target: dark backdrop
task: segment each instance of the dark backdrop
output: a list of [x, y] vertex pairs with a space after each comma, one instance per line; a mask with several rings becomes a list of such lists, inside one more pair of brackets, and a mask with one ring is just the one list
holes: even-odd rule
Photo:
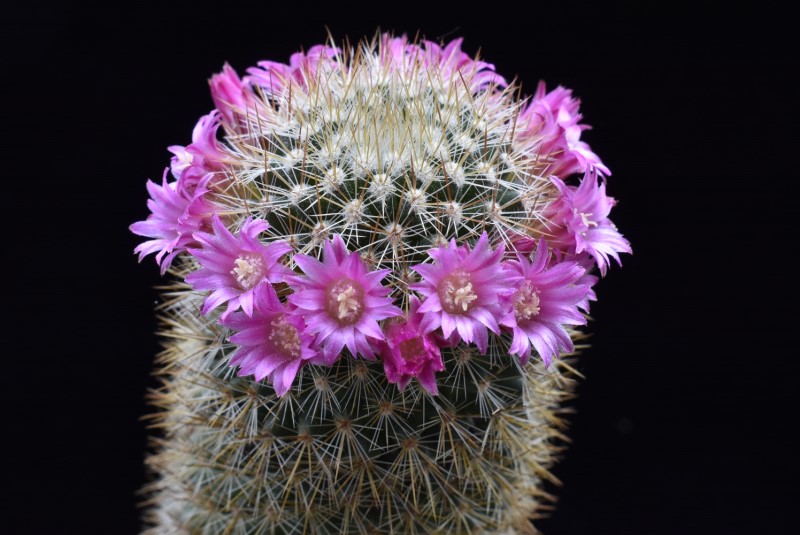
[[477, 51], [530, 92], [539, 79], [573, 88], [582, 99], [585, 118], [594, 128], [585, 137], [613, 171], [608, 191], [620, 201], [612, 217], [633, 244], [634, 252], [599, 285], [591, 348], [581, 357], [582, 382], [570, 432], [573, 442], [554, 472], [563, 483], [555, 512], [538, 526], [549, 534], [790, 533], [798, 479], [795, 384], [800, 370], [789, 341], [796, 329], [797, 265], [786, 257], [797, 248], [795, 191], [797, 150], [794, 35], [788, 16], [762, 3], [738, 10], [704, 5], [685, 10], [652, 2], [554, 8], [550, 4], [481, 3], [479, 9], [378, 1], [364, 8], [329, 2], [323, 9], [298, 2], [202, 7], [199, 3], [118, 7], [30, 3], [4, 15], [4, 39], [3, 253], [6, 336], [3, 345], [3, 443], [3, 510], [0, 532], [16, 533], [134, 534], [139, 527], [136, 491], [144, 481], [146, 391], [157, 343], [153, 310], [159, 278], [151, 258], [139, 266], [131, 251], [138, 242], [126, 226], [146, 216], [145, 179], [158, 179], [168, 160], [167, 145], [188, 143], [195, 120], [212, 108], [205, 81], [228, 60], [240, 72], [260, 59], [287, 60], [290, 53], [326, 39], [326, 26], [336, 38], [370, 36], [377, 27], [434, 38], [464, 36], [466, 51]]

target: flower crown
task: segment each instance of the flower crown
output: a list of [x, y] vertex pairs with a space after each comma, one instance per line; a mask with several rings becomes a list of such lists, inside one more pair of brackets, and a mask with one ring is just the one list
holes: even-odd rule
[[[583, 130], [578, 100], [562, 86], [548, 92], [541, 82], [532, 98], [520, 101], [515, 90], [487, 63], [462, 52], [460, 38], [445, 45], [384, 35], [351, 51], [321, 44], [291, 57], [288, 64], [263, 61], [242, 79], [228, 64], [209, 81], [215, 109], [197, 122], [190, 145], [168, 147], [173, 156], [160, 184], [148, 182], [150, 216], [130, 226], [133, 233], [150, 239], [136, 247], [140, 259], [153, 253], [163, 275], [179, 257], [185, 264], [185, 282], [205, 296], [200, 312], [230, 330], [231, 365], [260, 381], [267, 378], [280, 397], [288, 393], [303, 365], [329, 366], [342, 357], [382, 360], [387, 381], [404, 390], [414, 377], [427, 393], [438, 394], [436, 374], [444, 370], [441, 349], [469, 343], [485, 354], [493, 337], [524, 364], [535, 352], [547, 365], [562, 352], [574, 351], [570, 327], [585, 324], [595, 283], [620, 253], [631, 253], [630, 245], [607, 217], [616, 201], [605, 194], [605, 179], [611, 172], [580, 138]], [[574, 186], [566, 181], [575, 174], [581, 177]]]

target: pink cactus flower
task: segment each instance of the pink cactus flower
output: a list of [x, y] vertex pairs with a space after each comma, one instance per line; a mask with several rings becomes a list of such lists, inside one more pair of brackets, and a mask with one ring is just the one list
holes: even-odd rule
[[461, 50], [463, 38], [453, 40], [443, 47], [436, 42], [425, 40], [418, 44], [409, 42], [406, 36], [394, 37], [384, 34], [382, 38], [382, 62], [395, 68], [405, 69], [409, 75], [419, 68], [418, 61], [426, 68], [433, 69], [437, 76], [448, 79], [458, 76], [462, 76], [469, 82], [471, 91], [475, 92], [485, 89], [491, 85], [504, 88], [508, 85], [505, 79], [495, 72], [495, 65], [482, 61], [477, 61]]
[[492, 84], [499, 87], [507, 87], [506, 79], [496, 73], [494, 65], [483, 61], [477, 61], [461, 50], [463, 38], [457, 38], [443, 47], [434, 42], [425, 40], [421, 42], [424, 49], [424, 64], [428, 67], [434, 66], [440, 74], [448, 78], [456, 76], [460, 73], [470, 80], [471, 91], [475, 92], [485, 88]]
[[294, 292], [288, 299], [297, 309], [297, 313], [303, 316], [310, 332], [317, 335], [316, 342], [321, 348], [327, 362], [332, 362], [338, 359], [345, 346], [354, 358], [358, 354], [368, 359], [375, 359], [374, 345], [384, 341], [385, 337], [377, 321], [403, 314], [389, 296], [390, 288], [382, 286], [379, 282], [391, 271], [387, 269], [370, 272], [367, 266], [357, 253], [348, 251], [340, 235], [336, 235], [324, 245], [322, 262], [310, 256], [299, 254], [293, 257], [305, 276], [286, 277]]
[[410, 301], [410, 308], [406, 321], [399, 323], [391, 323], [386, 328], [386, 341], [381, 350], [385, 373], [389, 382], [398, 385], [400, 391], [404, 390], [412, 379], [416, 378], [421, 386], [432, 395], [438, 395], [435, 373], [444, 370], [440, 347], [433, 334], [423, 332], [421, 328], [422, 315], [418, 311], [421, 304], [418, 298], [411, 296]]
[[578, 308], [587, 313], [590, 312], [590, 302], [597, 301], [597, 296], [594, 290], [594, 286], [599, 282], [599, 277], [591, 273], [590, 272], [595, 264], [594, 259], [586, 253], [583, 253], [575, 259], [578, 263], [578, 265], [585, 269], [584, 275], [580, 277], [576, 283], [576, 285], [582, 285], [587, 286], [588, 290], [584, 299], [577, 303]]
[[173, 153], [170, 166], [173, 176], [178, 180], [179, 188], [191, 194], [199, 182], [207, 175], [223, 169], [225, 156], [216, 138], [216, 134], [219, 127], [219, 112], [216, 110], [200, 118], [192, 133], [192, 143], [186, 147], [178, 145], [168, 147], [169, 151]]
[[564, 177], [574, 173], [585, 173], [591, 166], [606, 176], [611, 175], [610, 171], [590, 148], [588, 144], [580, 140], [581, 133], [591, 127], [580, 123], [582, 116], [579, 112], [580, 100], [572, 97], [572, 91], [561, 86], [547, 93], [544, 82], [540, 82], [536, 93], [528, 104], [520, 113], [518, 121], [518, 130], [521, 136], [526, 137], [532, 136], [538, 139], [539, 154], [550, 155], [555, 159], [548, 173]]
[[238, 346], [230, 361], [231, 366], [240, 366], [239, 376], [254, 375], [259, 382], [267, 376], [279, 397], [285, 395], [291, 387], [301, 367], [307, 363], [320, 364], [316, 350], [312, 348], [313, 336], [308, 333], [302, 317], [294, 313], [281, 303], [274, 289], [268, 284], [261, 284], [255, 289], [253, 303], [253, 313], [249, 316], [243, 312], [236, 312], [219, 323], [237, 332], [229, 340]]
[[227, 125], [234, 126], [238, 123], [236, 116], [245, 117], [249, 109], [252, 114], [257, 106], [257, 100], [248, 82], [242, 80], [229, 64], [225, 63], [221, 72], [212, 76], [209, 82], [213, 102], [221, 114], [224, 121]]
[[201, 265], [201, 269], [189, 274], [185, 280], [196, 289], [213, 291], [205, 300], [202, 310], [202, 314], [207, 314], [219, 306], [227, 302], [227, 309], [222, 315], [223, 319], [240, 307], [248, 317], [253, 315], [254, 294], [260, 285], [280, 282], [292, 272], [279, 262], [280, 257], [290, 252], [292, 247], [282, 241], [277, 241], [264, 245], [257, 236], [270, 227], [266, 221], [247, 218], [240, 229], [238, 237], [232, 234], [215, 213], [211, 222], [213, 233], [198, 232], [193, 236], [200, 247], [189, 250]]
[[584, 325], [587, 321], [578, 309], [586, 300], [591, 287], [579, 283], [586, 271], [576, 261], [564, 261], [548, 265], [549, 256], [546, 241], [540, 240], [532, 262], [520, 254], [516, 260], [504, 262], [508, 279], [517, 281], [513, 293], [505, 298], [508, 304], [507, 313], [500, 323], [512, 331], [514, 337], [508, 352], [518, 355], [524, 364], [531, 356], [531, 347], [535, 348], [547, 367], [561, 350], [573, 351], [573, 343], [563, 325]]
[[484, 354], [488, 344], [488, 330], [499, 334], [498, 320], [503, 316], [501, 297], [514, 289], [502, 267], [500, 261], [504, 253], [502, 244], [493, 251], [489, 246], [488, 235], [484, 232], [472, 250], [466, 244], [458, 246], [453, 239], [449, 245], [430, 249], [429, 254], [434, 260], [434, 264], [419, 264], [411, 268], [423, 277], [423, 281], [409, 286], [425, 297], [418, 311], [424, 316], [421, 322], [423, 332], [428, 333], [440, 327], [446, 340], [455, 332], [461, 340], [467, 343], [474, 342]]
[[585, 252], [594, 258], [602, 275], [605, 275], [611, 257], [620, 265], [619, 253], [632, 253], [631, 246], [607, 217], [616, 201], [605, 194], [605, 183], [599, 182], [597, 174], [594, 170], [588, 170], [578, 188], [568, 186], [558, 178], [551, 178], [562, 195], [547, 207], [544, 215], [556, 226], [551, 231], [554, 235], [552, 243], [567, 252], [579, 255]]
[[293, 81], [305, 90], [308, 86], [307, 80], [316, 77], [320, 63], [331, 67], [335, 65], [335, 58], [341, 53], [340, 49], [324, 45], [315, 45], [306, 53], [300, 52], [293, 54], [288, 65], [272, 61], [264, 61], [258, 62], [258, 67], [250, 67], [247, 71], [250, 76], [246, 78], [246, 82], [251, 82], [259, 86], [268, 94], [277, 94], [283, 92]]
[[167, 183], [168, 168], [164, 170], [161, 187], [148, 180], [147, 189], [151, 197], [146, 204], [152, 213], [145, 220], [134, 223], [129, 228], [135, 234], [153, 239], [144, 242], [135, 248], [134, 252], [139, 254], [139, 261], [151, 253], [156, 253], [155, 259], [163, 275], [177, 255], [196, 243], [192, 235], [205, 226], [214, 208], [204, 195], [208, 192], [205, 186], [209, 177], [202, 178], [191, 194], [178, 186], [177, 182]]

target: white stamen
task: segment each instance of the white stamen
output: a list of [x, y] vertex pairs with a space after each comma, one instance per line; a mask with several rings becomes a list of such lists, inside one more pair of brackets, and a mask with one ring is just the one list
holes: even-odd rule
[[245, 290], [249, 290], [258, 284], [263, 279], [265, 266], [261, 256], [253, 254], [242, 254], [235, 261], [236, 266], [230, 272], [236, 279], [241, 288]]
[[461, 306], [462, 310], [466, 312], [473, 301], [477, 299], [477, 295], [472, 292], [472, 283], [468, 283], [467, 285], [463, 287], [456, 290], [453, 299], [455, 306]]
[[352, 286], [348, 286], [345, 290], [339, 293], [336, 298], [339, 304], [338, 318], [343, 319], [352, 317], [359, 309], [361, 305], [354, 296], [356, 292]]
[[516, 293], [513, 300], [514, 304], [514, 312], [517, 320], [527, 320], [538, 315], [540, 311], [540, 299], [537, 290], [529, 280], [525, 280], [520, 288]]
[[296, 358], [300, 356], [301, 350], [301, 343], [299, 333], [297, 329], [286, 321], [285, 316], [281, 315], [280, 317], [273, 320], [270, 324], [272, 328], [268, 338], [283, 354], [292, 358]]
[[363, 299], [364, 298], [363, 291], [357, 283], [350, 279], [343, 279], [338, 282], [329, 290], [326, 310], [331, 317], [336, 319], [341, 323], [347, 325], [352, 325], [358, 321], [363, 311], [364, 306]]
[[470, 308], [472, 303], [479, 298], [473, 290], [469, 274], [460, 270], [445, 278], [440, 285], [439, 292], [439, 296], [444, 309], [451, 314], [458, 314], [467, 312]]
[[592, 213], [584, 213], [582, 212], [579, 214], [580, 216], [583, 224], [588, 227], [594, 226], [598, 226], [598, 223], [588, 218], [594, 214]]

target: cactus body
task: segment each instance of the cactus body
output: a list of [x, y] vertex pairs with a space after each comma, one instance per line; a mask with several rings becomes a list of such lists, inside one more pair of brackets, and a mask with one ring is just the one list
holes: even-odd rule
[[[132, 230], [155, 239], [139, 249], [143, 255], [161, 248], [158, 259], [174, 278], [160, 308], [166, 345], [158, 364], [163, 386], [152, 396], [163, 435], [148, 462], [155, 473], [147, 516], [153, 533], [297, 533], [531, 533], [531, 520], [547, 508], [550, 497], [543, 487], [563, 441], [563, 402], [570, 397], [575, 376], [564, 356], [548, 367], [549, 353], [529, 359], [524, 352], [571, 350], [583, 318], [547, 328], [545, 342], [510, 328], [547, 314], [546, 292], [518, 281], [505, 298], [505, 316], [485, 321], [491, 332], [485, 352], [465, 341], [462, 329], [423, 335], [437, 342], [443, 368], [433, 388], [389, 383], [384, 362], [345, 350], [330, 361], [304, 361], [285, 395], [267, 381], [238, 376], [230, 361], [237, 349], [213, 296], [182, 281], [207, 266], [198, 248], [216, 238], [207, 233], [211, 214], [231, 232], [245, 233], [254, 220], [270, 223], [261, 241], [288, 244], [291, 254], [280, 262], [297, 274], [296, 254], [319, 257], [322, 245], [336, 235], [372, 270], [388, 269], [384, 282], [395, 305], [408, 314], [420, 277], [414, 266], [430, 263], [429, 251], [451, 240], [468, 245], [488, 234], [496, 247], [508, 247], [508, 258], [529, 253], [539, 237], [551, 240], [553, 263], [567, 259], [574, 276], [565, 292], [585, 291], [569, 305], [587, 310], [594, 277], [583, 272], [593, 259], [604, 272], [609, 257], [626, 250], [627, 242], [592, 243], [594, 229], [610, 228], [605, 214], [580, 209], [581, 191], [556, 179], [582, 170], [593, 176], [606, 168], [573, 134], [578, 126], [577, 104], [563, 88], [523, 103], [490, 66], [462, 54], [459, 41], [444, 47], [384, 36], [351, 50], [316, 46], [287, 65], [264, 62], [242, 81], [229, 67], [210, 81], [217, 110], [198, 124], [191, 146], [172, 148], [175, 182], [150, 188], [160, 210]], [[262, 276], [262, 258], [240, 254], [230, 271], [243, 304], [255, 275]], [[467, 282], [457, 290], [439, 291], [441, 299], [455, 296], [454, 315], [466, 311], [479, 296]], [[289, 314], [297, 314], [292, 278], [267, 280]], [[328, 312], [346, 317], [358, 291], [348, 286]], [[382, 356], [392, 342], [372, 337], [368, 343]], [[584, 225], [583, 242], [571, 240], [574, 225]], [[537, 254], [551, 254], [540, 240]], [[269, 340], [279, 332], [265, 325]], [[383, 327], [402, 320], [388, 318]]]
[[161, 476], [152, 486], [154, 505], [148, 515], [155, 533], [316, 533], [531, 533], [529, 518], [547, 508], [548, 496], [542, 488], [562, 441], [562, 402], [569, 397], [573, 380], [564, 361], [546, 370], [540, 361], [531, 360], [524, 368], [509, 357], [501, 345], [493, 345], [488, 356], [466, 347], [448, 350], [445, 359], [447, 371], [436, 398], [410, 388], [402, 392], [385, 380], [381, 364], [343, 357], [332, 368], [305, 366], [294, 390], [279, 399], [270, 386], [236, 377], [227, 364], [221, 329], [194, 317], [201, 300], [187, 289], [176, 291], [162, 310], [170, 342], [160, 361], [165, 384], [154, 400], [161, 409], [159, 420], [165, 436], [149, 465]]

